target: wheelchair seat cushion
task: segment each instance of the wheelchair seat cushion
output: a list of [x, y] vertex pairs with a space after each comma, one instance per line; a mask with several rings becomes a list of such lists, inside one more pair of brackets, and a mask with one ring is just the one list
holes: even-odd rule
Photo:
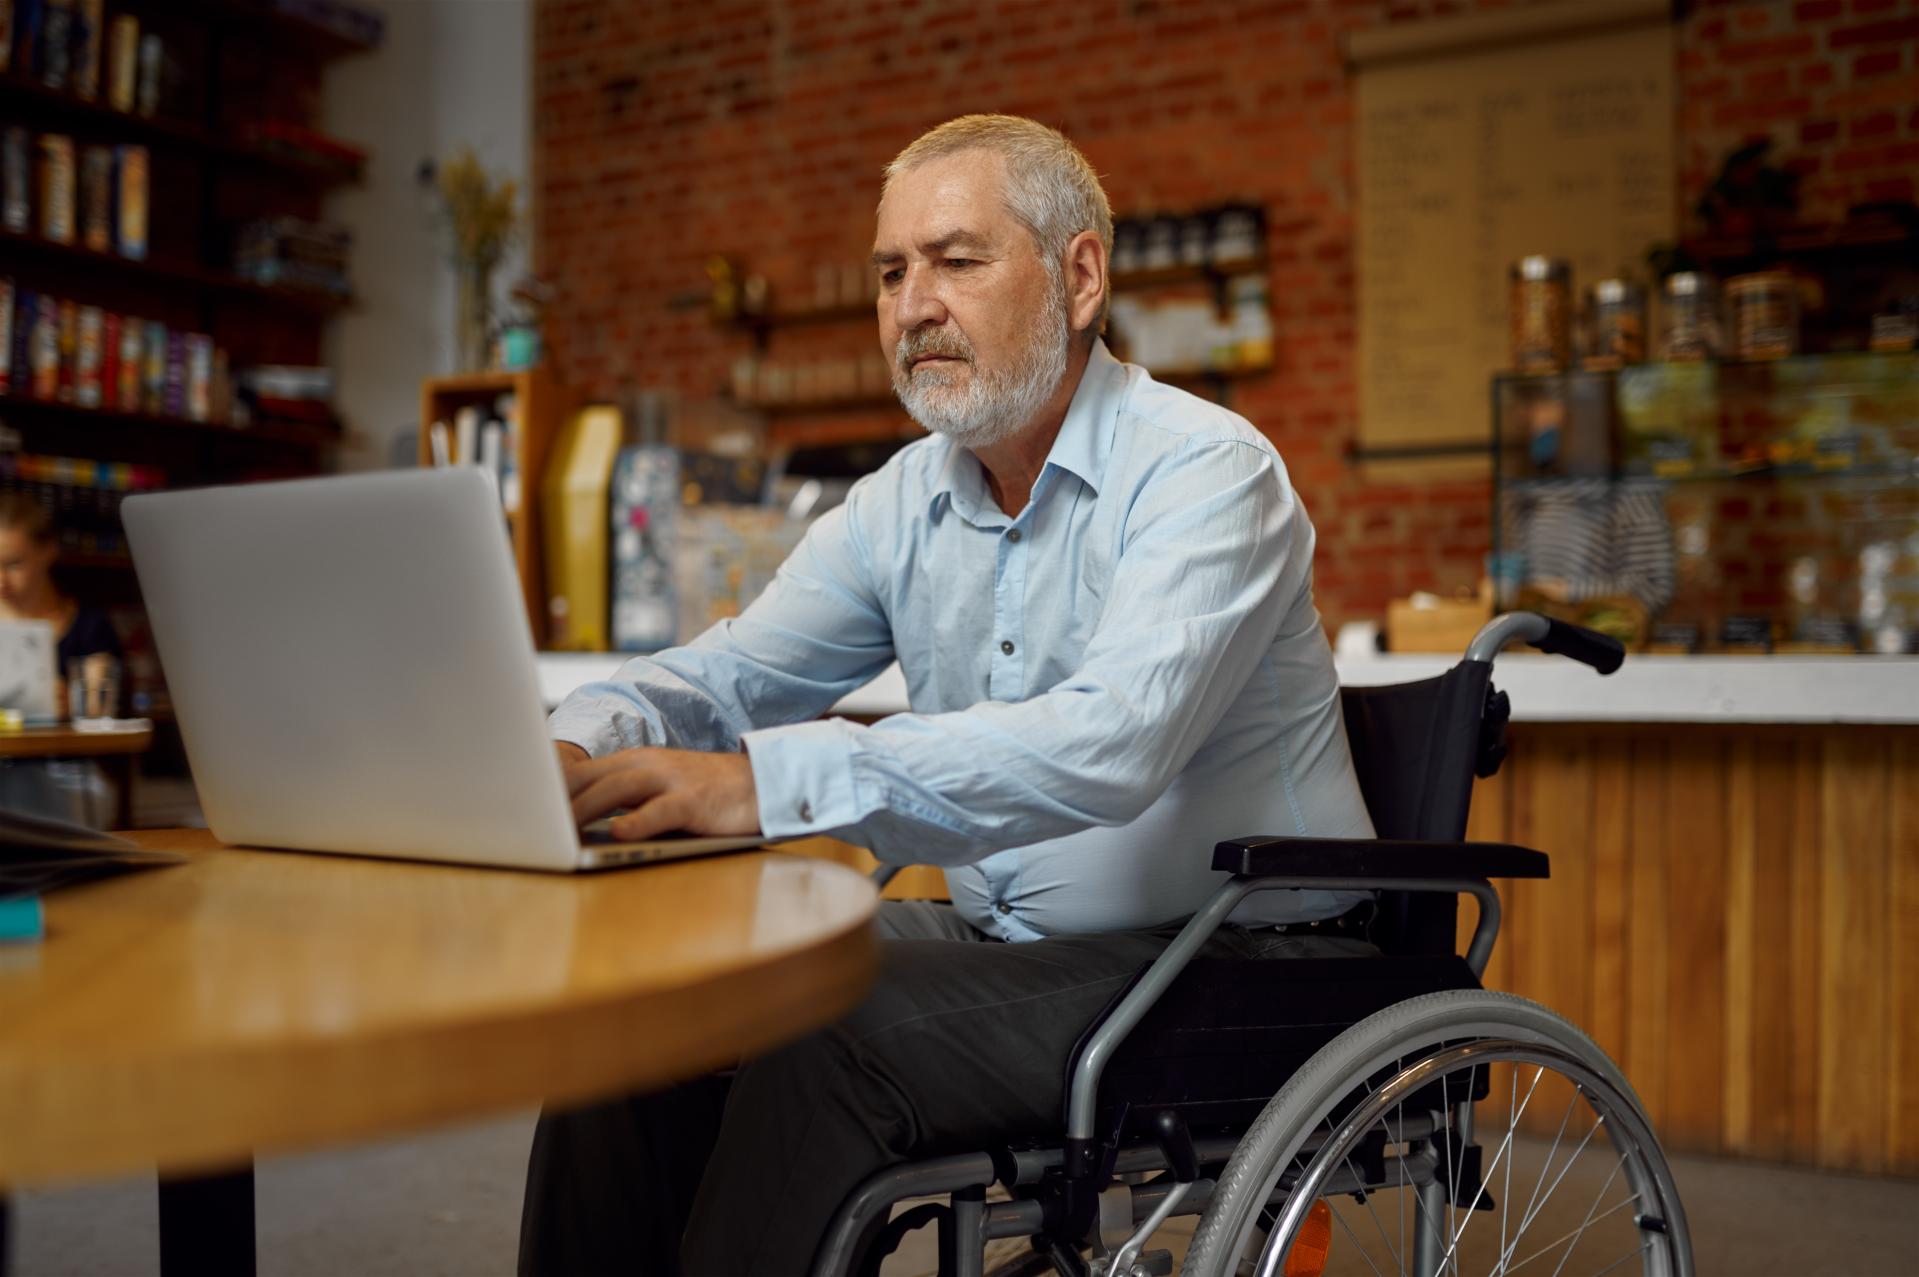
[[[1462, 957], [1448, 955], [1399, 957], [1199, 959], [1191, 962], [1114, 1054], [1100, 1079], [1098, 1129], [1102, 1141], [1140, 1137], [1135, 1120], [1162, 1109], [1176, 1109], [1192, 1129], [1247, 1126], [1300, 1066], [1346, 1028], [1385, 1007], [1425, 993], [1480, 986]], [[1068, 1078], [1091, 1034], [1090, 1027], [1068, 1061]]]

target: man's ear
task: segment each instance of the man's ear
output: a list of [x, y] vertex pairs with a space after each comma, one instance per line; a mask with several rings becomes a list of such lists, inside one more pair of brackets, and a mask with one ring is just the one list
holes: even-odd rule
[[1069, 241], [1065, 253], [1064, 268], [1070, 326], [1076, 334], [1090, 332], [1098, 325], [1108, 288], [1108, 262], [1106, 248], [1097, 231], [1081, 231]]

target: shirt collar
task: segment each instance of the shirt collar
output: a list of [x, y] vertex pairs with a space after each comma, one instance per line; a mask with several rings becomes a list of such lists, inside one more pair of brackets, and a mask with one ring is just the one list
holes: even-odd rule
[[[1045, 470], [1057, 468], [1073, 474], [1097, 495], [1111, 448], [1115, 424], [1126, 385], [1126, 366], [1111, 355], [1102, 339], [1097, 339], [1035, 488], [1036, 497], [1047, 483]], [[942, 437], [946, 455], [929, 497], [930, 510], [937, 515], [942, 497], [970, 521], [976, 521], [988, 502], [988, 493], [982, 468], [971, 452]]]

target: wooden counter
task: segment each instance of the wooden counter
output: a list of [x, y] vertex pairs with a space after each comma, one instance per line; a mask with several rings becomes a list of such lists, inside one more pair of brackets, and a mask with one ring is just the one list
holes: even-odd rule
[[[1669, 1147], [1871, 1172], [1919, 1175], [1919, 726], [1518, 725], [1506, 767], [1476, 793], [1470, 835], [1539, 847], [1552, 857], [1552, 879], [1501, 885], [1507, 919], [1485, 983], [1539, 1000], [1581, 1024], [1623, 1066]], [[1462, 906], [1462, 935], [1474, 911]]]

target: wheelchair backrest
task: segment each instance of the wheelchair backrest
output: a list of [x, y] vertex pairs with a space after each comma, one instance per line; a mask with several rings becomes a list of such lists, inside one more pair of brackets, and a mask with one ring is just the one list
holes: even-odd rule
[[[1465, 834], [1475, 773], [1481, 758], [1492, 667], [1490, 662], [1464, 660], [1443, 676], [1414, 683], [1341, 689], [1343, 716], [1358, 780], [1377, 835], [1382, 838], [1458, 842]], [[1441, 893], [1386, 893], [1382, 893], [1380, 913], [1372, 931], [1376, 943], [1387, 953], [1455, 953], [1457, 897]]]

